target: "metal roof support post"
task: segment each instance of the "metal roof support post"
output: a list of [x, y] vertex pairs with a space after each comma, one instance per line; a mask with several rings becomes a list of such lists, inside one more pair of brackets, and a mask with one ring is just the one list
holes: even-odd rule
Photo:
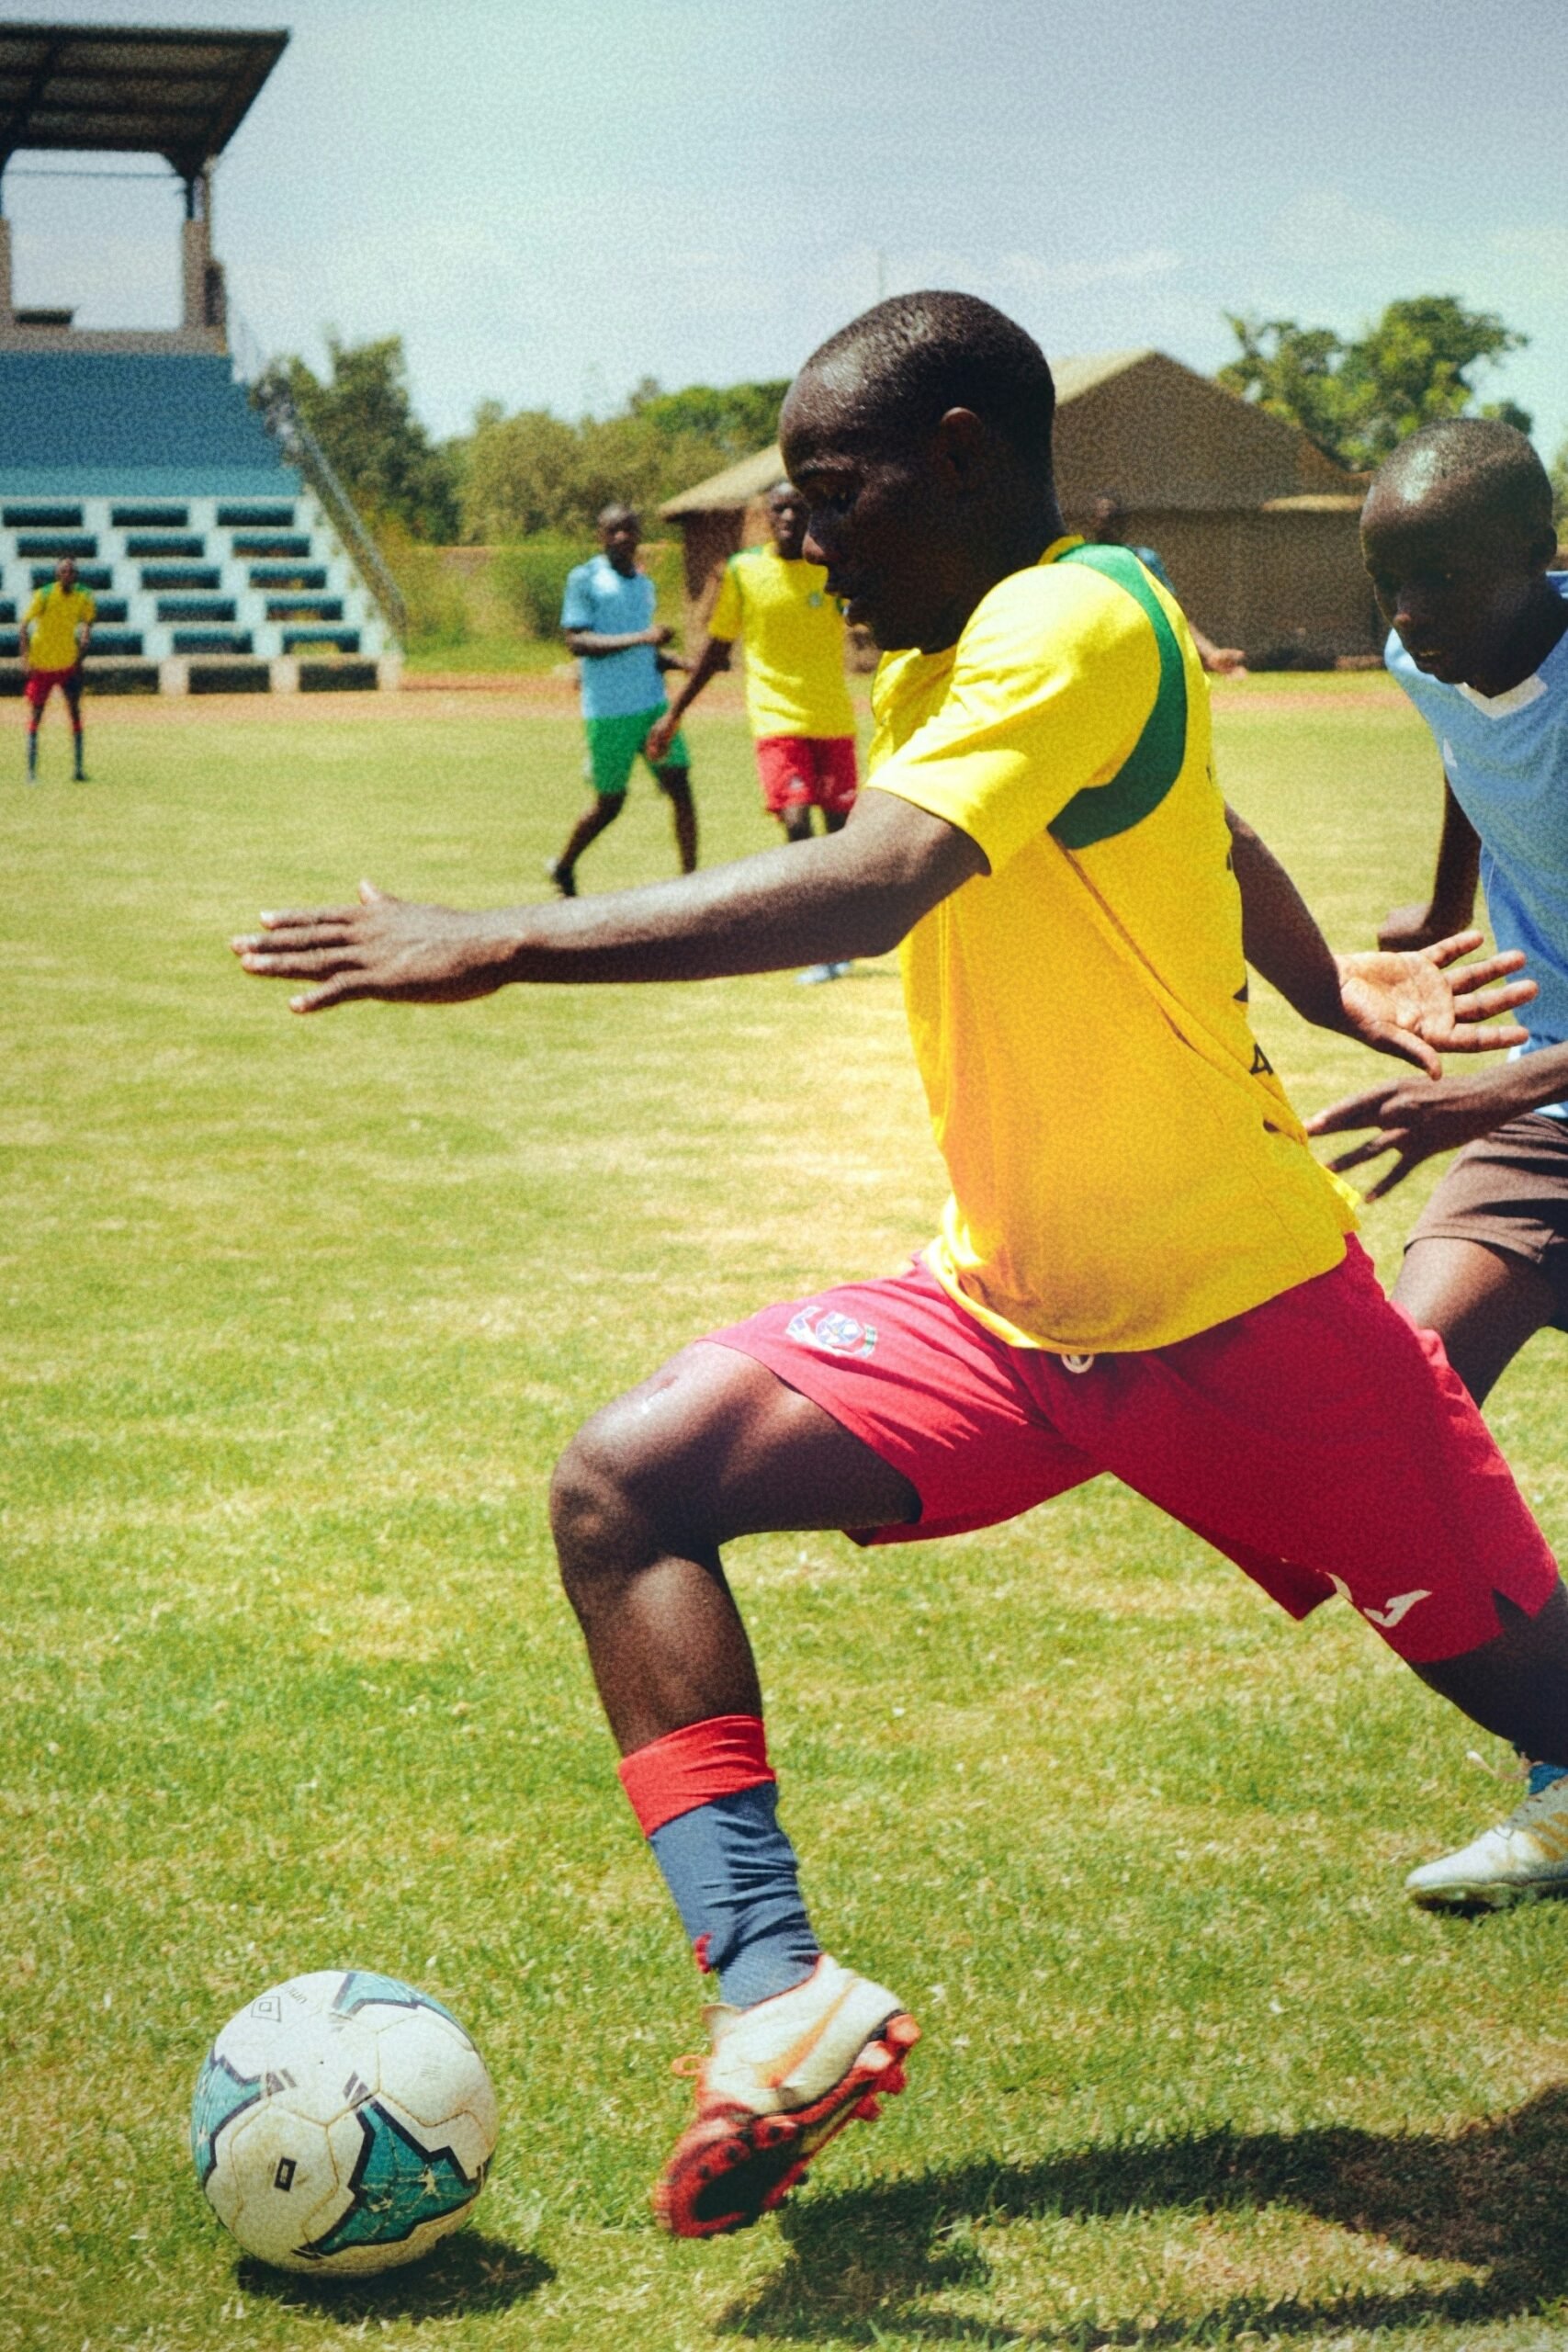
[[[210, 211], [210, 170], [208, 166], [185, 177], [186, 213], [182, 227], [182, 328], [198, 331], [221, 323], [221, 300], [214, 301]], [[210, 315], [216, 307], [219, 316]]]

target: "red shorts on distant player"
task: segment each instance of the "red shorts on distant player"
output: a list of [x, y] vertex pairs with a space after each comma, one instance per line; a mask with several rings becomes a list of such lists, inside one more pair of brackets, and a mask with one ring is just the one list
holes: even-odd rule
[[1555, 1588], [1557, 1567], [1490, 1433], [1433, 1333], [1420, 1332], [1385, 1299], [1364, 1251], [1353, 1238], [1340, 1265], [1242, 1316], [1160, 1351], [1077, 1358], [1006, 1345], [953, 1300], [919, 1260], [899, 1277], [841, 1287], [710, 1335], [714, 1342], [752, 1357], [829, 1413], [908, 1479], [922, 1502], [919, 1521], [859, 1535], [871, 1543], [919, 1540], [996, 1524], [1108, 1471], [1206, 1539], [1297, 1618], [1338, 1591], [1413, 1665], [1460, 1656], [1498, 1635], [1497, 1592], [1533, 1616]]
[[855, 801], [858, 784], [854, 737], [824, 739], [815, 738], [768, 737], [756, 740], [755, 749], [767, 812], [779, 817], [791, 808], [817, 806], [830, 815], [846, 816]]
[[41, 715], [52, 691], [57, 687], [61, 689], [68, 705], [74, 711], [82, 695], [82, 671], [78, 665], [64, 669], [31, 669], [26, 674], [25, 698], [36, 713]]

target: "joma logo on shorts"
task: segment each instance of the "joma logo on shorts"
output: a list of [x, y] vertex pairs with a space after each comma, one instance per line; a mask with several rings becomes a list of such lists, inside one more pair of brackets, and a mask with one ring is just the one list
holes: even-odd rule
[[842, 1312], [803, 1308], [792, 1317], [787, 1327], [787, 1337], [828, 1353], [847, 1357], [869, 1357], [874, 1351], [877, 1337], [876, 1329]]
[[1416, 1604], [1432, 1596], [1429, 1590], [1420, 1589], [1392, 1597], [1384, 1609], [1364, 1606], [1356, 1600], [1348, 1585], [1339, 1577], [1331, 1574], [1330, 1579], [1338, 1594], [1371, 1623], [1386, 1631], [1394, 1629]]

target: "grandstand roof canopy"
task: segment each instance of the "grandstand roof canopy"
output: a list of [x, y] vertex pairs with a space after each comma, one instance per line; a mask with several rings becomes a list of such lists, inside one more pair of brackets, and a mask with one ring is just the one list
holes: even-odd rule
[[288, 40], [288, 31], [258, 31], [0, 21], [0, 172], [17, 149], [150, 153], [164, 156], [184, 178], [192, 179], [225, 149]]

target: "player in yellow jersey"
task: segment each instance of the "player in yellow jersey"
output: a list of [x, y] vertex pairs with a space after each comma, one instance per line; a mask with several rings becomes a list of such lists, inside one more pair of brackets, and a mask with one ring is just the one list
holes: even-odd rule
[[983, 1527], [1109, 1471], [1201, 1532], [1297, 1616], [1340, 1592], [1432, 1688], [1533, 1756], [1568, 1755], [1568, 1596], [1505, 1464], [1439, 1347], [1388, 1306], [1353, 1235], [1353, 1196], [1318, 1164], [1247, 1021], [1247, 961], [1313, 1020], [1437, 1072], [1436, 1045], [1518, 1042], [1517, 1025], [1481, 1036], [1473, 1016], [1523, 1001], [1529, 984], [1489, 985], [1517, 956], [1444, 983], [1458, 945], [1336, 961], [1280, 867], [1224, 807], [1213, 777], [1202, 670], [1179, 609], [1130, 553], [1065, 535], [1051, 473], [1052, 377], [1031, 337], [973, 297], [930, 292], [883, 302], [820, 347], [794, 383], [781, 420], [785, 463], [811, 506], [807, 554], [883, 648], [869, 782], [844, 830], [684, 880], [577, 904], [478, 914], [409, 905], [365, 889], [357, 907], [273, 916], [234, 944], [248, 971], [306, 981], [300, 1012], [359, 999], [457, 1001], [518, 981], [692, 979], [901, 948], [910, 1033], [953, 1188], [939, 1238], [901, 1274], [783, 1303], [692, 1347], [585, 1426], [557, 1469], [552, 1510], [563, 1575], [622, 1756], [621, 1777], [701, 1962], [722, 1980], [696, 2106], [654, 2193], [666, 2226], [696, 2236], [741, 2226], [780, 2202], [825, 2141], [900, 2084], [918, 2030], [894, 1994], [821, 1952], [807, 1916], [766, 1752], [758, 1671], [720, 1557], [739, 1532], [829, 1527], [875, 1545]]
[[[649, 755], [657, 761], [672, 740], [682, 717], [713, 677], [729, 667], [735, 639], [745, 638], [746, 701], [766, 808], [793, 842], [811, 838], [813, 808], [820, 809], [824, 832], [840, 830], [854, 803], [858, 785], [853, 709], [846, 683], [844, 629], [840, 607], [826, 588], [826, 572], [803, 556], [808, 509], [800, 493], [787, 481], [777, 484], [768, 499], [772, 544], [744, 549], [728, 562], [707, 625], [707, 641], [671, 710], [649, 735]], [[852, 968], [847, 962], [812, 965], [799, 977], [807, 982], [842, 978]]]
[[29, 781], [37, 781], [38, 737], [43, 711], [56, 685], [64, 696], [72, 728], [74, 781], [85, 781], [81, 707], [84, 660], [96, 610], [92, 595], [77, 586], [77, 565], [69, 555], [59, 560], [54, 583], [35, 593], [25, 612], [19, 628], [19, 649], [27, 669], [25, 694], [28, 708], [28, 774]]

